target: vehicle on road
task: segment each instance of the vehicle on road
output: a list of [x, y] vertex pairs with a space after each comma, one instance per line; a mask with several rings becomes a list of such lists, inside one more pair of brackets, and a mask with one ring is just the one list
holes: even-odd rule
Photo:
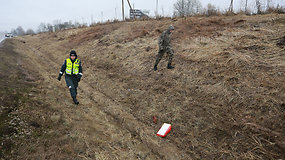
[[14, 37], [15, 36], [11, 33], [7, 33], [6, 35], [5, 33], [5, 37], [10, 38]]

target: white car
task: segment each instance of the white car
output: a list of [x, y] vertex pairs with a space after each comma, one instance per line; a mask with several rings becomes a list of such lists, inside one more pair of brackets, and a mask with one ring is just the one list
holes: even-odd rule
[[12, 33], [9, 33], [5, 34], [5, 37], [10, 38], [14, 37]]

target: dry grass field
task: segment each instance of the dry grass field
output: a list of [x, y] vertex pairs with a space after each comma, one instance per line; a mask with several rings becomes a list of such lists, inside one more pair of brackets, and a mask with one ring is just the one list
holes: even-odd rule
[[[60, 31], [55, 33], [45, 33], [6, 40], [1, 47], [0, 53], [2, 61], [1, 68], [1, 111], [1, 131], [0, 158], [5, 159], [95, 159], [99, 160], [112, 159], [143, 159], [147, 160], [162, 159], [177, 159], [185, 160], [194, 159], [285, 159], [285, 55], [285, 14], [268, 14], [251, 16], [240, 15], [230, 16], [196, 17], [124, 22], [97, 25], [93, 27]], [[83, 65], [84, 75], [79, 85], [79, 107], [73, 104], [64, 80], [58, 82], [57, 77], [61, 65], [68, 56], [71, 49], [76, 50]], [[167, 57], [163, 58], [158, 67], [158, 71], [152, 71], [158, 48], [157, 41], [159, 36], [171, 23], [176, 27], [172, 41], [175, 53], [173, 63], [176, 69], [170, 70], [166, 69]], [[156, 132], [164, 122], [173, 124], [172, 130], [166, 138], [157, 137]]]

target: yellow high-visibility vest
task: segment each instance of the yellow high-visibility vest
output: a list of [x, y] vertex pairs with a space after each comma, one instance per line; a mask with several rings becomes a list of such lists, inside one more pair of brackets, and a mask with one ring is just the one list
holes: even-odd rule
[[79, 73], [79, 68], [80, 60], [76, 59], [74, 63], [73, 64], [70, 58], [69, 58], [67, 59], [66, 60], [66, 74], [71, 75], [73, 74], [78, 75]]

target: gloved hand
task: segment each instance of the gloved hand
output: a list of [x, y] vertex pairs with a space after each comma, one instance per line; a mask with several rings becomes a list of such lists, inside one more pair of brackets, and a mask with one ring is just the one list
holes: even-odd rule
[[57, 78], [60, 82], [62, 75], [63, 74], [59, 74], [58, 78]]
[[80, 75], [77, 75], [78, 82], [80, 82], [80, 81], [82, 77], [82, 75], [78, 74]]

